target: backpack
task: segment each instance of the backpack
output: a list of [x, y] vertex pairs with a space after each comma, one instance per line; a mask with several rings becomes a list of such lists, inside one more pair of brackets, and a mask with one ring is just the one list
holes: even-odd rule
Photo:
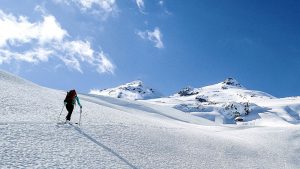
[[65, 102], [68, 104], [74, 104], [75, 100], [75, 98], [77, 95], [76, 91], [74, 90], [70, 90], [69, 93], [68, 91], [64, 101]]

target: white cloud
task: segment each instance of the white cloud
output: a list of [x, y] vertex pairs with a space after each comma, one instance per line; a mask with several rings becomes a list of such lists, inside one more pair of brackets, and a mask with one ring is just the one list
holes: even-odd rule
[[73, 69], [74, 69], [80, 72], [80, 73], [84, 73], [83, 72], [81, 68], [81, 66], [79, 60], [75, 57], [71, 55], [72, 56], [60, 56], [60, 58], [65, 64], [68, 68], [72, 70]]
[[113, 12], [116, 8], [116, 1], [114, 0], [77, 0], [77, 3], [81, 5], [82, 9], [88, 9], [92, 8], [93, 5], [97, 6], [106, 12]]
[[38, 48], [29, 51], [21, 52], [13, 52], [9, 50], [5, 49], [0, 49], [0, 64], [7, 62], [8, 63], [12, 60], [14, 59], [19, 61], [23, 61], [37, 64], [37, 63], [41, 62], [45, 62], [49, 60], [47, 59], [55, 52], [52, 50], [42, 48]]
[[147, 30], [145, 31], [138, 31], [137, 34], [138, 35], [143, 39], [149, 40], [149, 41], [153, 42], [155, 47], [158, 48], [164, 48], [164, 43], [163, 45], [162, 38], [163, 36], [158, 27], [157, 27], [152, 31]]
[[63, 40], [67, 34], [67, 31], [61, 28], [60, 24], [57, 22], [54, 16], [49, 15], [44, 17], [44, 21], [38, 25], [39, 38], [38, 36], [38, 38], [40, 43], [44, 44], [45, 43], [51, 42], [52, 40], [59, 41], [59, 42]]
[[65, 42], [62, 47], [63, 47], [63, 51], [64, 49], [68, 54], [73, 56], [78, 55], [78, 56], [81, 60], [82, 61], [89, 61], [87, 62], [92, 63], [94, 55], [94, 51], [91, 47], [89, 42], [88, 41], [84, 42], [85, 41], [76, 40], [78, 41], [73, 41]]
[[62, 47], [64, 51], [68, 54], [63, 60], [67, 65], [72, 64], [70, 65], [74, 64], [77, 70], [81, 72], [82, 72], [80, 66], [76, 61], [75, 63], [75, 61], [77, 57], [80, 61], [89, 63], [91, 65], [96, 67], [96, 71], [99, 73], [109, 73], [114, 74], [115, 69], [115, 65], [110, 61], [103, 51], [97, 52], [94, 51], [91, 47], [89, 42], [87, 40], [86, 42], [77, 40], [78, 41], [72, 41], [64, 43]]
[[108, 58], [103, 52], [99, 53], [98, 56], [97, 62], [99, 62], [99, 64], [97, 66], [97, 71], [100, 73], [110, 72], [110, 73], [114, 74], [115, 68], [116, 68], [114, 64], [112, 64], [112, 63]]
[[114, 73], [115, 65], [113, 65], [109, 59], [105, 56], [103, 51], [94, 51], [89, 41], [75, 40], [70, 40], [70, 36], [68, 36], [68, 32], [62, 28], [54, 16], [50, 15], [44, 16], [42, 22], [29, 22], [27, 17], [22, 16], [16, 17], [11, 14], [6, 14], [0, 10], [0, 25], [1, 29], [0, 34], [0, 64], [9, 63], [13, 60], [27, 62], [35, 64], [42, 62], [47, 62], [50, 57], [58, 57], [69, 69], [73, 69], [83, 73], [81, 66], [81, 64], [87, 64], [95, 68], [96, 71], [100, 73]]
[[144, 9], [145, 11], [145, 7], [144, 0], [136, 0], [136, 3], [141, 13], [145, 14]]
[[79, 7], [81, 11], [86, 12], [90, 12], [94, 14], [97, 14], [102, 16], [102, 19], [106, 19], [108, 16], [112, 15], [116, 15], [118, 12], [118, 7], [116, 1], [117, 0], [52, 0], [56, 3], [63, 3], [69, 5], [74, 4]]
[[16, 17], [11, 14], [6, 14], [0, 10], [0, 29], [1, 27], [0, 36], [0, 47], [7, 46], [8, 44], [13, 45], [21, 44], [30, 42], [36, 40], [42, 44], [49, 43], [55, 41], [61, 41], [68, 33], [63, 29], [62, 29], [60, 25], [53, 16], [49, 15], [50, 16], [44, 16], [42, 22], [33, 23], [29, 22], [27, 17], [23, 16]]

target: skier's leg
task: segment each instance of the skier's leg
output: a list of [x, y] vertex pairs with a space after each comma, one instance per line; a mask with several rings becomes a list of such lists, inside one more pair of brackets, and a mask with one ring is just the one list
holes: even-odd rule
[[71, 117], [74, 107], [75, 106], [71, 104], [67, 104], [66, 107], [68, 111], [68, 113], [66, 117], [66, 120], [70, 121]]

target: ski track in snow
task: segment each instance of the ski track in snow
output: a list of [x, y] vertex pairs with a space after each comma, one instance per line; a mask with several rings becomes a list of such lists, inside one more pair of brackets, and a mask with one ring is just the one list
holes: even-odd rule
[[[79, 95], [83, 106], [82, 125], [79, 129], [76, 125], [56, 125], [63, 103], [65, 92], [41, 87], [0, 71], [0, 102], [3, 107], [0, 111], [0, 168], [117, 168], [144, 168], [148, 169], [159, 168], [187, 168], [191, 169], [206, 168], [240, 168], [251, 169], [255, 168], [264, 169], [282, 168], [287, 169], [300, 169], [300, 125], [277, 127], [262, 127], [243, 125], [228, 125], [218, 126], [204, 119], [187, 114], [171, 108], [135, 101], [126, 101], [104, 97], [91, 97], [87, 95]], [[77, 123], [79, 116], [79, 111], [77, 106], [72, 114], [72, 121]], [[65, 109], [58, 121], [62, 121], [66, 115]], [[299, 107], [292, 107], [290, 112], [295, 111]]]
[[4, 167], [21, 168], [87, 168], [85, 167], [99, 168], [103, 167], [108, 168], [128, 168], [125, 163], [121, 161], [103, 148], [95, 148], [95, 145], [87, 139], [84, 135], [80, 135], [77, 131], [73, 130], [71, 126], [55, 127], [57, 126], [46, 124], [47, 125], [39, 124], [24, 124], [18, 125], [12, 124], [14, 125], [9, 125], [5, 128], [2, 128], [1, 137], [1, 159], [0, 166]]

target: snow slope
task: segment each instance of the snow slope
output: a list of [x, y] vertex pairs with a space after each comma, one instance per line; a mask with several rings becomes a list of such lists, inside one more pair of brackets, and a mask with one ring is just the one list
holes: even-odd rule
[[103, 96], [108, 96], [116, 98], [123, 98], [131, 100], [140, 100], [149, 99], [158, 98], [162, 96], [158, 91], [152, 88], [145, 86], [143, 82], [139, 80], [134, 81], [117, 87], [101, 90], [96, 89], [92, 89], [90, 92], [90, 94], [98, 95]]
[[[235, 125], [217, 125], [206, 119], [181, 112], [168, 106], [162, 106], [146, 102], [115, 99], [110, 97], [79, 94], [83, 107], [82, 125], [80, 128], [70, 125], [57, 125], [58, 117], [61, 110], [65, 92], [41, 87], [25, 80], [0, 70], [0, 101], [1, 105], [0, 114], [0, 168], [139, 168], [181, 168], [197, 169], [202, 168], [252, 168], [299, 168], [300, 131], [299, 125], [295, 125], [280, 127], [262, 127]], [[72, 118], [73, 123], [79, 119], [78, 106], [74, 111]], [[59, 121], [62, 121], [66, 113], [65, 109]], [[299, 106], [295, 106], [290, 108], [299, 111]], [[284, 100], [289, 103], [292, 98], [288, 98]]]
[[200, 88], [194, 88], [188, 87], [181, 90], [177, 93], [169, 97], [154, 99], [146, 101], [161, 105], [166, 105], [170, 107], [173, 107], [187, 113], [202, 117], [218, 123], [227, 124], [235, 123], [234, 119], [237, 117], [241, 117], [247, 124], [266, 126], [274, 126], [295, 124], [299, 123], [300, 105], [300, 97], [282, 98], [277, 98], [269, 94], [262, 92], [253, 90], [249, 90], [244, 87], [236, 80], [232, 78], [229, 78], [224, 81], [216, 84]]

